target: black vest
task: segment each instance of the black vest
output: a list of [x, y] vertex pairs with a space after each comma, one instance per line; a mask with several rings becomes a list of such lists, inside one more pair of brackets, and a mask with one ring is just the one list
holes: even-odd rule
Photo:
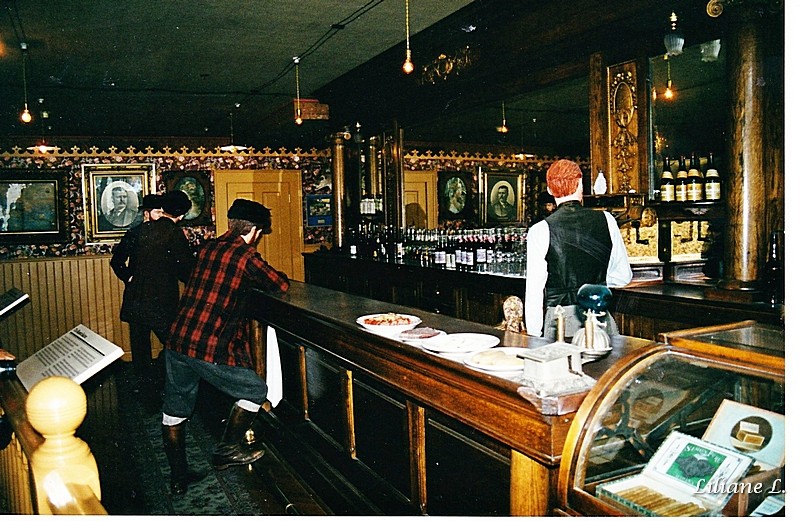
[[576, 293], [583, 284], [605, 284], [608, 265], [611, 254], [612, 244], [607, 222], [603, 212], [587, 209], [576, 201], [569, 201], [561, 204], [553, 214], [546, 218], [550, 234], [550, 244], [545, 259], [547, 263], [548, 275], [545, 287], [545, 304], [549, 307], [560, 305], [564, 306], [576, 304]]

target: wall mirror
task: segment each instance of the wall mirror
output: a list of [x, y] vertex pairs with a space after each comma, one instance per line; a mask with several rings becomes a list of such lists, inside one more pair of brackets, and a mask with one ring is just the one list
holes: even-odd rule
[[[651, 97], [651, 131], [652, 155], [650, 193], [651, 198], [661, 176], [664, 156], [668, 156], [673, 166], [673, 171], [677, 171], [677, 160], [682, 154], [689, 158], [694, 151], [700, 158], [703, 171], [708, 153], [713, 152], [718, 170], [724, 164], [727, 112], [729, 106], [726, 77], [725, 40], [716, 39], [684, 48], [682, 54], [666, 59], [664, 54], [649, 59], [649, 70]], [[667, 94], [667, 85], [671, 85], [672, 97]]]

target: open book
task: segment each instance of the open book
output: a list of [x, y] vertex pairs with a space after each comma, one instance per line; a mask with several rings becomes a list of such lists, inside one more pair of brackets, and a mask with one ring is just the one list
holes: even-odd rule
[[123, 349], [81, 324], [77, 326], [24, 360], [18, 363], [16, 371], [18, 377], [28, 391], [39, 381], [50, 376], [65, 376], [80, 384], [123, 355]]

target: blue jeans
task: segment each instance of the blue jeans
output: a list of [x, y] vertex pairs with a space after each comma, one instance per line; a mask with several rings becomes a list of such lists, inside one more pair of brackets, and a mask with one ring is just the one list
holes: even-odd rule
[[165, 348], [165, 359], [166, 373], [164, 395], [163, 413], [173, 417], [187, 418], [191, 416], [195, 406], [199, 385], [201, 379], [238, 401], [242, 399], [258, 404], [266, 402], [267, 383], [253, 369], [215, 364], [189, 357]]

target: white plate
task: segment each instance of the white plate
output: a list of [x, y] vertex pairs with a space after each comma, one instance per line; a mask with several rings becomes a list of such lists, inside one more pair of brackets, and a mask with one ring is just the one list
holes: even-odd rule
[[444, 336], [440, 335], [432, 338], [421, 341], [421, 347], [427, 350], [439, 353], [465, 353], [483, 350], [496, 346], [500, 343], [500, 339], [492, 335], [475, 333], [455, 333]]
[[[464, 364], [471, 368], [491, 372], [519, 372], [523, 370], [524, 362], [521, 358], [516, 358], [517, 354], [528, 350], [528, 348], [508, 347], [501, 347], [499, 348], [487, 349], [468, 355], [464, 360]], [[509, 360], [503, 359], [491, 361], [486, 357], [491, 357], [493, 353], [498, 353], [501, 352], [515, 357]]]

